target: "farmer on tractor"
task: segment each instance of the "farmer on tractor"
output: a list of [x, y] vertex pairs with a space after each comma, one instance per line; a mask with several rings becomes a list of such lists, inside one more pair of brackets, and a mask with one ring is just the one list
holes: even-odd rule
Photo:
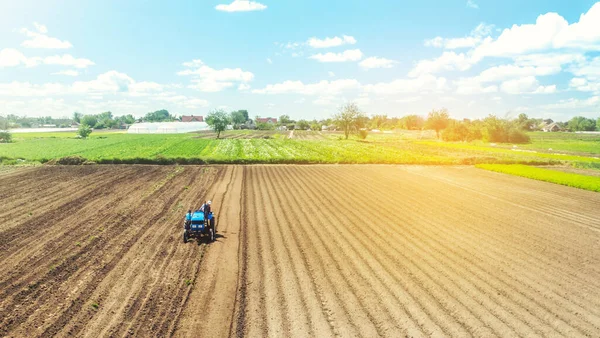
[[211, 210], [211, 200], [203, 203], [201, 207], [195, 211], [189, 210], [184, 219], [184, 223], [183, 242], [186, 243], [191, 238], [196, 238], [200, 241], [200, 238], [208, 238], [209, 242], [214, 241], [216, 232], [217, 232], [215, 219]]
[[205, 221], [208, 221], [208, 215], [210, 214], [211, 210], [211, 206], [212, 202], [209, 200], [210, 201], [206, 202], [203, 204], [202, 205], [198, 211], [203, 212]]

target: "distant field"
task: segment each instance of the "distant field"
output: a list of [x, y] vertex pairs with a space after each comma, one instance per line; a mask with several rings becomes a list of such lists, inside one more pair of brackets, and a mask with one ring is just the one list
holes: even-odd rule
[[[371, 133], [365, 141], [354, 136], [345, 141], [341, 132], [299, 131], [257, 131], [241, 130], [224, 132], [218, 141], [214, 132], [204, 132], [184, 134], [157, 134], [149, 135], [127, 134], [122, 131], [94, 132], [88, 140], [76, 139], [73, 132], [57, 133], [13, 134], [14, 143], [0, 145], [0, 159], [9, 164], [19, 163], [17, 159], [41, 162], [68, 156], [80, 156], [98, 163], [181, 163], [185, 164], [218, 163], [226, 164], [245, 163], [296, 163], [301, 164], [322, 163], [447, 164], [510, 163], [540, 164], [579, 163], [591, 163], [594, 168], [600, 160], [593, 145], [598, 139], [594, 136], [580, 140], [580, 134], [544, 134], [549, 138], [554, 137], [554, 152], [528, 151], [527, 147], [541, 147], [537, 142], [545, 136], [532, 134], [533, 143], [516, 149], [507, 149], [511, 146], [495, 147], [480, 143], [447, 143], [435, 141], [433, 131], [404, 131], [396, 133]], [[561, 143], [570, 150], [580, 145], [580, 149], [589, 149], [593, 151], [571, 153], [560, 149]], [[574, 140], [567, 139], [564, 135], [572, 135]]]

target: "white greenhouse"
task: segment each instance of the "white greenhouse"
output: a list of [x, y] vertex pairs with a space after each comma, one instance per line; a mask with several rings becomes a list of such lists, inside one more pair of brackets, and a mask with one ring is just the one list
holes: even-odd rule
[[142, 123], [136, 123], [130, 126], [127, 132], [130, 134], [175, 134], [193, 132], [197, 131], [210, 130], [210, 128], [207, 123], [203, 122], [159, 122], [153, 123], [146, 122]]

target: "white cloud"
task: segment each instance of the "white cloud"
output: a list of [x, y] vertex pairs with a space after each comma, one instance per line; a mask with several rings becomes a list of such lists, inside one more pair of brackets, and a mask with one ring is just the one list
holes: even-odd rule
[[514, 25], [510, 28], [505, 29], [497, 39], [491, 39], [486, 41], [474, 50], [474, 57], [479, 58], [490, 56], [515, 56], [530, 52], [564, 48], [577, 48], [587, 50], [600, 50], [600, 2], [593, 5], [586, 14], [582, 14], [579, 21], [570, 25], [563, 17], [556, 13], [547, 13], [537, 17], [535, 24]]
[[194, 61], [182, 63], [188, 69], [178, 72], [177, 75], [188, 76], [186, 75], [192, 76], [192, 83], [189, 87], [205, 92], [217, 92], [232, 87], [237, 83], [247, 84], [253, 80], [254, 74], [250, 72], [244, 71], [240, 68], [231, 69], [229, 68], [219, 69], [221, 70], [214, 69], [206, 65], [200, 60], [192, 60]]
[[219, 11], [232, 12], [261, 11], [267, 9], [267, 6], [258, 2], [251, 1], [245, 0], [234, 0], [231, 4], [219, 4], [214, 8]]
[[78, 93], [93, 93], [110, 92], [114, 93], [123, 92], [128, 92], [131, 85], [136, 82], [126, 74], [118, 72], [113, 70], [99, 75], [95, 80], [87, 81], [77, 81], [73, 83], [72, 88], [73, 92]]
[[433, 47], [451, 49], [471, 48], [476, 46], [482, 43], [490, 34], [494, 26], [492, 25], [488, 25], [484, 23], [480, 23], [479, 25], [472, 30], [468, 36], [460, 38], [443, 38], [439, 36], [429, 40], [425, 40], [424, 46]]
[[89, 66], [95, 65], [95, 63], [88, 59], [82, 58], [76, 58], [69, 54], [65, 54], [61, 56], [57, 55], [51, 56], [44, 58], [44, 64], [51, 65], [55, 65], [72, 66], [76, 68], [86, 68]]
[[445, 52], [439, 57], [434, 59], [424, 60], [420, 60], [409, 73], [409, 77], [418, 77], [425, 74], [432, 74], [444, 71], [458, 70], [463, 71], [468, 70], [476, 61], [469, 56], [463, 53], [458, 54], [454, 52]]
[[36, 29], [37, 29], [39, 33], [46, 34], [48, 31], [46, 26], [38, 23], [36, 22], [33, 23], [33, 24]]
[[365, 92], [383, 95], [390, 95], [404, 93], [413, 93], [427, 91], [432, 91], [436, 92], [446, 89], [447, 81], [445, 78], [438, 78], [432, 75], [427, 74], [413, 79], [398, 79], [391, 82], [387, 82], [365, 85], [364, 90]]
[[310, 38], [307, 42], [308, 45], [313, 48], [327, 48], [339, 46], [348, 44], [352, 45], [357, 43], [356, 39], [352, 36], [342, 35], [342, 37], [336, 36], [332, 38], [327, 37], [323, 39], [319, 39], [315, 37]]
[[416, 102], [422, 100], [422, 96], [413, 96], [411, 97], [402, 98], [395, 100], [395, 101], [399, 103], [407, 103]]
[[600, 95], [600, 81], [589, 81], [588, 79], [582, 78], [572, 78], [569, 83], [569, 87], [576, 90], [584, 92], [590, 92], [599, 93]]
[[548, 104], [541, 106], [541, 108], [546, 109], [577, 109], [593, 107], [600, 108], [600, 96], [594, 96], [583, 100], [579, 99], [571, 98], [565, 100], [561, 100], [556, 103]]
[[33, 67], [39, 65], [42, 61], [40, 57], [29, 58], [17, 50], [12, 48], [7, 48], [0, 50], [0, 68], [7, 67], [13, 67], [21, 65], [28, 67]]
[[0, 67], [12, 67], [21, 65], [21, 64], [27, 67], [34, 67], [40, 65], [40, 64], [53, 65], [72, 66], [78, 68], [88, 68], [86, 67], [96, 64], [88, 59], [80, 58], [76, 58], [69, 54], [49, 56], [44, 58], [40, 57], [27, 57], [16, 49], [8, 48], [0, 50]]
[[77, 81], [69, 86], [56, 83], [49, 83], [38, 85], [25, 82], [0, 83], [0, 95], [9, 96], [27, 96], [31, 97], [40, 96], [63, 95], [79, 95], [83, 94], [90, 95], [99, 95], [105, 93], [119, 94], [119, 93], [131, 96], [145, 96], [152, 92], [159, 92], [163, 90], [165, 86], [152, 82], [137, 82], [127, 75], [113, 70], [99, 75], [96, 79], [88, 81]]
[[494, 85], [485, 85], [479, 77], [472, 77], [468, 78], [462, 78], [453, 82], [456, 87], [456, 93], [462, 95], [484, 94], [487, 93], [494, 93], [498, 91], [498, 86]]
[[238, 86], [238, 90], [243, 91], [247, 90], [251, 88], [251, 86], [243, 83]]
[[340, 62], [357, 61], [362, 59], [363, 53], [358, 48], [354, 50], [347, 50], [341, 53], [334, 53], [330, 52], [325, 54], [320, 53], [309, 57], [312, 59], [318, 60], [320, 62]]
[[18, 82], [14, 81], [10, 83], [0, 83], [0, 95], [5, 96], [29, 97], [34, 96], [41, 96], [54, 95], [64, 93], [66, 88], [62, 85], [58, 83], [48, 83], [39, 85], [26, 82]]
[[556, 85], [546, 86], [541, 86], [538, 80], [533, 76], [528, 76], [522, 78], [505, 81], [500, 85], [500, 89], [504, 92], [508, 94], [518, 95], [519, 94], [547, 94], [556, 92]]
[[479, 9], [479, 6], [472, 0], [467, 0], [466, 7], [475, 9]]
[[323, 80], [319, 82], [311, 84], [305, 84], [301, 81], [285, 81], [281, 83], [268, 85], [262, 89], [256, 89], [251, 92], [261, 94], [289, 94], [316, 95], [320, 95], [331, 96], [336, 95], [344, 91], [360, 88], [360, 83], [354, 79], [342, 79], [331, 81]]
[[75, 77], [79, 75], [79, 72], [74, 70], [62, 70], [62, 71], [51, 73], [51, 75], [62, 75]]
[[493, 82], [516, 78], [520, 78], [532, 76], [545, 76], [557, 74], [561, 72], [561, 68], [560, 65], [554, 66], [546, 66], [540, 67], [526, 66], [522, 67], [514, 65], [502, 65], [498, 66], [492, 67], [481, 72], [478, 77], [481, 82]]
[[589, 60], [582, 61], [575, 64], [570, 67], [569, 71], [575, 75], [581, 77], [585, 77], [590, 80], [600, 80], [600, 57], [596, 57]]
[[270, 64], [274, 63], [273, 62], [270, 58], [267, 58], [266, 61]]
[[328, 71], [328, 76], [331, 77], [335, 77], [335, 73], [331, 71]]
[[398, 62], [396, 61], [384, 58], [374, 57], [369, 57], [359, 63], [360, 67], [365, 68], [363, 69], [385, 68], [391, 68]]
[[48, 31], [46, 26], [40, 24], [36, 22], [34, 24], [36, 31], [32, 31], [26, 28], [21, 29], [20, 32], [28, 37], [30, 39], [25, 40], [21, 45], [27, 48], [59, 49], [67, 49], [73, 47], [69, 41], [63, 41], [57, 38], [47, 36]]
[[152, 99], [158, 101], [171, 103], [181, 107], [192, 109], [203, 107], [206, 107], [210, 105], [209, 101], [203, 99], [195, 98], [188, 97], [184, 95], [179, 95], [172, 93], [161, 93], [152, 97]]
[[576, 48], [600, 50], [600, 2], [596, 2], [587, 13], [581, 14], [579, 21], [570, 25], [559, 32], [554, 39], [553, 43], [556, 48], [569, 47]]

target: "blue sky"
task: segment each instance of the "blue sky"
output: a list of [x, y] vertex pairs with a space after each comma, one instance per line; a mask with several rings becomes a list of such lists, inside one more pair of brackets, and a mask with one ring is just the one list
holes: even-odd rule
[[175, 114], [204, 114], [213, 109], [249, 109], [251, 116], [279, 116], [286, 113], [296, 119], [326, 118], [346, 102], [354, 100], [365, 113], [401, 116], [413, 113], [425, 115], [430, 109], [446, 107], [454, 117], [514, 116], [520, 113], [565, 120], [576, 115], [595, 117], [600, 115], [600, 6], [593, 1], [486, 1], [482, 0], [424, 1], [339, 0], [319, 1], [224, 0], [206, 1], [142, 1], [0, 0], [0, 113], [33, 116], [70, 116], [75, 111], [91, 114], [109, 110], [118, 115], [131, 113], [139, 117], [149, 111], [165, 108]]

